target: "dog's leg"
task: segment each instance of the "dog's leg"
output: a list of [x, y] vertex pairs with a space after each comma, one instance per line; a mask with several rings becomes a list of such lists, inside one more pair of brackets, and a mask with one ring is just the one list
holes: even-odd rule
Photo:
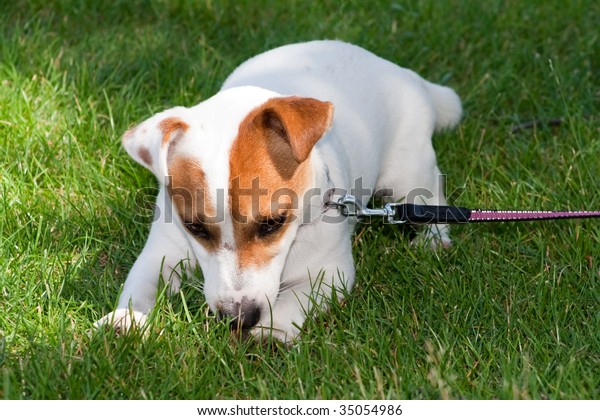
[[[407, 195], [403, 196], [406, 202], [428, 205], [447, 205], [444, 189], [445, 189], [445, 176], [443, 176], [435, 163], [432, 168], [421, 174], [421, 186], [416, 186], [409, 189]], [[451, 240], [449, 236], [449, 226], [445, 224], [434, 224], [424, 226], [412, 243], [424, 243], [435, 248], [446, 248], [451, 246]], [[398, 200], [402, 197], [394, 197]]]
[[[410, 203], [426, 205], [445, 205], [447, 204], [444, 192], [444, 177], [434, 163], [433, 167], [424, 165], [422, 169], [414, 171], [414, 174], [406, 170], [404, 179], [400, 182], [393, 183], [393, 181], [386, 185], [395, 185], [392, 201], [396, 202], [400, 201]], [[430, 245], [434, 248], [443, 247], [445, 248], [451, 246], [451, 240], [449, 236], [449, 226], [444, 224], [433, 224], [424, 226], [417, 230], [417, 236], [413, 239], [412, 243], [425, 243]]]
[[179, 289], [182, 267], [187, 266], [183, 261], [193, 256], [185, 236], [173, 221], [170, 201], [165, 199], [165, 192], [161, 189], [157, 198], [157, 211], [161, 212], [158, 219], [152, 224], [149, 236], [143, 249], [129, 273], [123, 288], [116, 310], [105, 316], [96, 322], [95, 326], [112, 325], [117, 332], [126, 331], [135, 325], [140, 326], [146, 322], [148, 312], [152, 309], [155, 303], [158, 289], [160, 276], [169, 283], [171, 292], [175, 292]]
[[[437, 165], [435, 153], [431, 143], [432, 132], [422, 128], [405, 133], [401, 133], [401, 138], [411, 139], [417, 147], [406, 149], [401, 148], [403, 144], [400, 140], [391, 145], [389, 156], [384, 162], [376, 189], [388, 191], [385, 195], [393, 201], [427, 205], [446, 205], [444, 178]], [[414, 241], [419, 242], [428, 242], [434, 247], [447, 247], [451, 245], [448, 225], [437, 224], [425, 226]]]
[[302, 279], [300, 285], [282, 291], [268, 313], [268, 318], [252, 329], [251, 332], [254, 336], [263, 340], [270, 336], [285, 343], [292, 343], [297, 337], [303, 324], [313, 305], [318, 305], [322, 297], [312, 295], [318, 295], [313, 291], [310, 280]]

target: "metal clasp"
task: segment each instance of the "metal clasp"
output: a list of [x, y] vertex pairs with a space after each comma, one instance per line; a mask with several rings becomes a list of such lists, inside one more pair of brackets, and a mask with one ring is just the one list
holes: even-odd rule
[[362, 204], [362, 202], [352, 195], [344, 195], [336, 202], [329, 203], [333, 207], [337, 207], [342, 215], [347, 217], [354, 216], [352, 217], [363, 218], [373, 216], [386, 218], [386, 222], [392, 224], [402, 224], [407, 221], [396, 218], [396, 214], [395, 207], [401, 205], [400, 203], [388, 203], [382, 208], [372, 209]]

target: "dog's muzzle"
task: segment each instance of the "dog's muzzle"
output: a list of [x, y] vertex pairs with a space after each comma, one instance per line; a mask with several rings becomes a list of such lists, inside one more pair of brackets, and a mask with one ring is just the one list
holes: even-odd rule
[[233, 330], [247, 330], [255, 326], [260, 319], [261, 313], [261, 308], [254, 302], [243, 299], [241, 303], [237, 302], [224, 305], [219, 305], [217, 312], [218, 319], [225, 319], [230, 321], [230, 328]]

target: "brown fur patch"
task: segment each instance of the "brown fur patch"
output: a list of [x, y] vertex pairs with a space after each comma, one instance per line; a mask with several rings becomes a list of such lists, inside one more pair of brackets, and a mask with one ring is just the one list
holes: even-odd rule
[[217, 211], [212, 202], [207, 186], [205, 175], [203, 170], [198, 162], [191, 158], [183, 156], [175, 156], [170, 160], [169, 167], [169, 174], [171, 178], [167, 188], [172, 201], [181, 219], [185, 223], [197, 223], [202, 224], [210, 235], [210, 239], [202, 238], [196, 238], [209, 252], [213, 252], [220, 246], [221, 238], [221, 231], [217, 223]]
[[264, 126], [275, 132], [289, 143], [296, 161], [301, 162], [307, 158], [314, 145], [330, 127], [333, 115], [333, 107], [331, 103], [310, 98], [294, 97], [272, 98], [264, 105], [263, 120]]
[[138, 151], [138, 155], [142, 161], [148, 165], [148, 166], [152, 166], [153, 160], [152, 162], [152, 157], [150, 152], [147, 147], [141, 146]]
[[[332, 110], [331, 104], [307, 98], [289, 97], [271, 99], [253, 111], [241, 122], [237, 138], [232, 146], [230, 158], [230, 206], [234, 229], [234, 238], [237, 246], [239, 267], [262, 266], [271, 260], [277, 251], [277, 244], [283, 235], [291, 219], [297, 212], [301, 195], [309, 187], [311, 175], [310, 166], [307, 158], [317, 140], [321, 138], [330, 125]], [[276, 232], [263, 236], [259, 235], [260, 223], [270, 219], [274, 219], [283, 214], [287, 216], [286, 223]]]
[[162, 144], [163, 146], [170, 142], [178, 139], [181, 134], [189, 129], [189, 125], [184, 121], [179, 118], [175, 117], [166, 118], [159, 123], [159, 129], [163, 132]]

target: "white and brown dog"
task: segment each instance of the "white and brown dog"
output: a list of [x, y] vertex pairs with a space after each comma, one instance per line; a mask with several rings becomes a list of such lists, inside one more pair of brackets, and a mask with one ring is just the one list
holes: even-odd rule
[[[317, 41], [279, 47], [248, 60], [231, 74], [218, 94], [192, 108], [176, 107], [155, 115], [123, 135], [123, 144], [132, 157], [155, 174], [161, 186], [156, 205], [160, 208], [145, 246], [126, 279], [117, 310], [97, 322], [125, 330], [135, 324], [143, 324], [156, 299], [160, 275], [171, 283], [171, 291], [179, 289], [181, 260], [199, 264], [203, 274], [205, 299], [213, 312], [255, 335], [269, 334], [285, 342], [296, 338], [308, 312], [336, 289], [350, 290], [356, 280], [351, 247], [352, 221], [341, 217], [326, 204], [333, 191], [352, 192], [365, 202], [377, 191], [386, 191], [390, 199], [432, 204], [446, 204], [431, 138], [434, 131], [456, 125], [461, 116], [461, 101], [452, 89], [430, 83], [413, 72], [382, 59], [361, 48], [338, 41]], [[447, 226], [436, 226], [425, 233], [439, 244], [449, 245]]]

